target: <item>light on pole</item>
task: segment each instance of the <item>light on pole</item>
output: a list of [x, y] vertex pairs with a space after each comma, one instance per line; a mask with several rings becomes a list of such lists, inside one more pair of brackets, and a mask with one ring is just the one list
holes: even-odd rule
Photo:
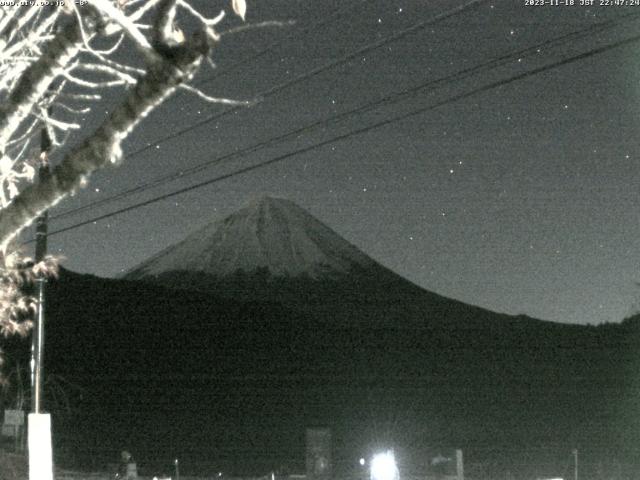
[[393, 451], [389, 450], [388, 451], [374, 455], [371, 461], [370, 473], [371, 475], [371, 480], [399, 480], [399, 472]]

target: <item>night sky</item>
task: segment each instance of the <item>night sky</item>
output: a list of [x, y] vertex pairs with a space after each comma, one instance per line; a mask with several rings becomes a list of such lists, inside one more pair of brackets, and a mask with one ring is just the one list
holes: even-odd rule
[[[640, 6], [525, 6], [525, 0], [489, 1], [367, 52], [242, 109], [125, 159], [123, 165], [93, 175], [89, 187], [54, 208], [53, 216], [218, 157], [415, 86], [446, 77], [514, 52], [611, 20], [620, 20], [609, 29], [587, 31], [582, 38], [554, 43], [463, 79], [453, 79], [363, 114], [356, 115], [254, 153], [209, 167], [201, 172], [115, 202], [52, 221], [49, 229], [55, 230], [409, 112], [443, 102], [441, 106], [239, 176], [51, 237], [50, 252], [65, 255], [67, 269], [114, 277], [209, 222], [234, 211], [258, 195], [269, 194], [293, 200], [379, 262], [428, 290], [496, 311], [574, 323], [616, 322], [640, 309], [640, 234], [637, 197], [640, 184], [640, 42], [629, 44], [469, 96], [464, 93], [639, 34]], [[225, 36], [213, 53], [217, 69], [204, 68], [195, 80], [207, 94], [250, 100], [271, 88], [467, 2], [447, 0], [383, 0], [355, 1], [248, 0], [247, 21], [295, 20], [295, 26], [252, 30]], [[193, 95], [178, 93], [144, 122], [125, 143], [125, 155], [228, 108], [207, 104]], [[114, 93], [85, 120], [89, 132], [122, 94]], [[203, 1], [194, 4], [212, 15], [227, 3]], [[229, 15], [228, 29], [241, 24]]]

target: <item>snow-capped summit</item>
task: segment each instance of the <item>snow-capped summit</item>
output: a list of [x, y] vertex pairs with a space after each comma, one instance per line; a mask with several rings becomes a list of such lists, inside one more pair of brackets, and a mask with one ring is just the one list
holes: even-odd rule
[[241, 272], [248, 273], [266, 269], [272, 276], [289, 277], [305, 276], [313, 279], [348, 273], [353, 270], [377, 266], [374, 261], [307, 212], [289, 200], [265, 196], [223, 219], [214, 222], [195, 232], [179, 243], [167, 248], [129, 272], [125, 277], [132, 279], [157, 276], [170, 272], [183, 271], [204, 273], [220, 278]]

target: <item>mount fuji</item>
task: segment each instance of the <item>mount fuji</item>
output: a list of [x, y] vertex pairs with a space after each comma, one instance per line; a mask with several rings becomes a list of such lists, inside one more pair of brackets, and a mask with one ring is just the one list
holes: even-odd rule
[[352, 322], [354, 306], [358, 309], [358, 317], [365, 317], [369, 320], [382, 316], [382, 308], [387, 319], [402, 318], [403, 322], [429, 312], [431, 317], [442, 318], [454, 315], [458, 318], [486, 317], [487, 311], [424, 290], [378, 263], [299, 206], [288, 200], [269, 197], [262, 197], [227, 217], [213, 222], [176, 244], [165, 249], [125, 274], [125, 280], [142, 280], [174, 289], [199, 290], [235, 300], [276, 302], [307, 307], [331, 309], [334, 317], [347, 310]]
[[131, 279], [160, 276], [164, 273], [185, 270], [223, 277], [242, 272], [250, 273], [265, 268], [271, 275], [292, 277], [303, 276], [314, 279], [335, 275], [342, 275], [358, 269], [376, 268], [375, 262], [311, 215], [289, 200], [268, 197], [264, 197], [225, 218], [210, 224], [189, 236], [181, 242], [162, 251], [136, 268], [126, 276]]

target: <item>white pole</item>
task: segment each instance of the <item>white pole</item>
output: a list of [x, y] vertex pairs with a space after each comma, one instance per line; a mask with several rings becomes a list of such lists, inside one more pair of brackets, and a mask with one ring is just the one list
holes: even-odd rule
[[52, 442], [51, 441], [51, 418], [49, 414], [42, 414], [30, 413], [28, 416], [28, 439], [29, 461], [29, 480], [53, 480]]
[[461, 449], [457, 449], [456, 452], [456, 466], [457, 480], [464, 480], [464, 470], [463, 457], [463, 453]]

